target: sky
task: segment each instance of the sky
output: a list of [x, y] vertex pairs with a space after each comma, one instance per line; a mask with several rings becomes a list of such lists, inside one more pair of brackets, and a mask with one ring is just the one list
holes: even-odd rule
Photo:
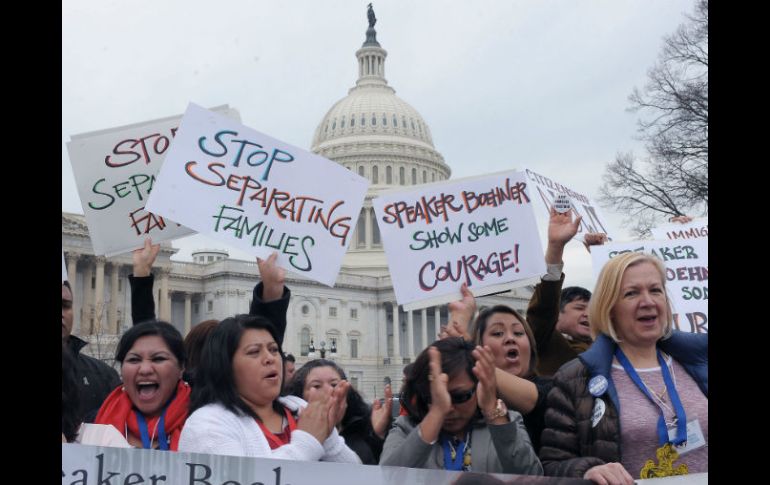
[[[605, 166], [620, 152], [645, 153], [637, 131], [638, 114], [629, 111], [628, 95], [646, 82], [646, 72], [654, 65], [665, 35], [672, 34], [694, 7], [691, 0], [389, 0], [373, 1], [378, 41], [388, 53], [384, 74], [396, 94], [415, 108], [430, 127], [435, 147], [452, 169], [452, 179], [526, 167], [592, 197], [597, 196]], [[258, 0], [131, 0], [68, 0], [62, 4], [62, 212], [83, 213], [66, 147], [72, 135], [182, 114], [190, 101], [208, 107], [228, 104], [239, 111], [243, 124], [295, 146], [309, 149], [315, 129], [329, 109], [353, 87], [358, 76], [355, 52], [365, 40], [367, 0], [293, 0], [289, 2]], [[565, 251], [565, 284], [593, 288], [590, 254], [575, 241]], [[175, 241], [175, 260], [191, 261], [191, 251], [205, 247], [228, 249], [232, 258], [252, 260], [249, 255], [198, 234]], [[627, 229], [621, 225], [622, 214], [602, 208], [618, 240], [631, 239]]]

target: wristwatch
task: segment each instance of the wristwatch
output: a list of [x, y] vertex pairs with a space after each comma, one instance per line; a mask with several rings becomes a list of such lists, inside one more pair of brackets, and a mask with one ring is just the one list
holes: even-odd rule
[[486, 412], [488, 411], [482, 411], [483, 414], [486, 420], [489, 422], [501, 417], [507, 416], [508, 412], [507, 406], [505, 404], [502, 399], [497, 399], [496, 407], [492, 411]]

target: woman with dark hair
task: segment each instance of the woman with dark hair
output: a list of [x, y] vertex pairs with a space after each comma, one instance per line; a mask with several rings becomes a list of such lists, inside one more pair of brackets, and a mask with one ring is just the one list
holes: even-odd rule
[[192, 328], [184, 339], [183, 343], [187, 357], [187, 361], [184, 378], [189, 384], [194, 385], [195, 373], [200, 361], [205, 342], [213, 330], [220, 322], [213, 319], [201, 322]]
[[[374, 406], [370, 407], [356, 390], [352, 388], [348, 391], [345, 414], [338, 426], [340, 435], [345, 439], [345, 443], [359, 456], [363, 464], [378, 465], [384, 442], [387, 435], [391, 419], [392, 401], [392, 393], [389, 385], [385, 386], [385, 405], [377, 401]], [[315, 359], [304, 364], [295, 374], [287, 389], [289, 394], [308, 400], [312, 399], [314, 394], [326, 389], [334, 389], [340, 383], [347, 380], [344, 370], [331, 360], [321, 359]]]
[[478, 347], [460, 338], [447, 338], [435, 342], [418, 356], [406, 382], [402, 404], [406, 405], [409, 415], [398, 417], [386, 440], [379, 465], [403, 466], [417, 468], [542, 475], [542, 467], [532, 447], [520, 414], [515, 411], [508, 411], [503, 402], [497, 398], [494, 357], [489, 347]]
[[109, 424], [125, 435], [127, 441], [133, 446], [148, 449], [177, 450], [182, 428], [187, 417], [190, 387], [182, 378], [185, 361], [185, 353], [182, 337], [178, 330], [169, 323], [155, 320], [135, 325], [123, 334], [117, 346], [115, 360], [121, 364], [121, 376], [124, 384], [118, 387], [106, 398], [97, 415], [95, 422], [99, 424]]
[[[540, 452], [540, 439], [543, 428], [547, 396], [553, 386], [551, 377], [539, 376], [537, 372], [537, 345], [532, 328], [554, 327], [559, 314], [559, 293], [545, 280], [538, 286], [528, 307], [526, 320], [517, 310], [505, 305], [497, 305], [481, 311], [472, 326], [470, 333], [466, 330], [476, 310], [475, 298], [464, 283], [461, 289], [462, 299], [449, 304], [451, 325], [442, 331], [442, 335], [461, 335], [478, 345], [489, 346], [494, 356], [498, 392], [507, 405], [521, 413], [535, 451]], [[549, 242], [545, 257], [550, 276], [552, 266], [557, 265], [559, 273], [564, 245], [574, 236], [580, 221], [579, 215], [573, 222], [570, 213], [560, 214], [552, 208], [549, 222], [548, 235]]]
[[180, 451], [307, 461], [329, 461], [361, 463], [356, 454], [346, 446], [334, 427], [343, 418], [345, 398], [349, 385], [344, 380], [332, 391], [321, 392], [309, 402], [293, 396], [280, 397], [283, 377], [283, 353], [277, 331], [271, 322], [264, 318], [247, 315], [238, 315], [221, 321], [213, 330], [206, 341], [196, 375], [196, 385], [193, 390], [190, 406], [191, 413], [181, 436]]
[[75, 358], [65, 344], [62, 349], [62, 442], [76, 443], [101, 446], [122, 447], [131, 447], [123, 437], [113, 426], [88, 423], [83, 423], [83, 413], [80, 407], [80, 394], [77, 384], [77, 372]]

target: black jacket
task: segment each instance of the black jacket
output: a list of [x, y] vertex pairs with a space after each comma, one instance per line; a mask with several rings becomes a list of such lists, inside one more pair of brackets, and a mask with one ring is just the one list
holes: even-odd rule
[[[271, 321], [276, 328], [280, 346], [282, 345], [287, 324], [286, 318], [291, 294], [290, 290], [284, 285], [283, 295], [280, 299], [264, 303], [262, 299], [264, 284], [260, 282], [253, 288], [253, 296], [249, 312], [249, 315], [262, 316]], [[131, 288], [131, 307], [133, 324], [135, 325], [142, 322], [155, 319], [155, 312], [153, 294], [154, 275], [144, 277], [135, 277], [129, 274], [129, 280]]]
[[92, 422], [107, 395], [121, 384], [118, 372], [102, 361], [80, 353], [81, 349], [88, 344], [85, 341], [71, 334], [67, 342], [68, 347], [74, 356], [76, 369], [78, 390], [80, 397], [83, 422]]

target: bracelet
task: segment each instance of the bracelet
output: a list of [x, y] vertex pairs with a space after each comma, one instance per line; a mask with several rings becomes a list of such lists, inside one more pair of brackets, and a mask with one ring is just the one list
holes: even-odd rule
[[487, 412], [482, 410], [482, 413], [486, 421], [490, 422], [498, 418], [502, 417], [507, 416], [508, 410], [505, 404], [502, 399], [498, 399], [495, 408], [491, 411]]

